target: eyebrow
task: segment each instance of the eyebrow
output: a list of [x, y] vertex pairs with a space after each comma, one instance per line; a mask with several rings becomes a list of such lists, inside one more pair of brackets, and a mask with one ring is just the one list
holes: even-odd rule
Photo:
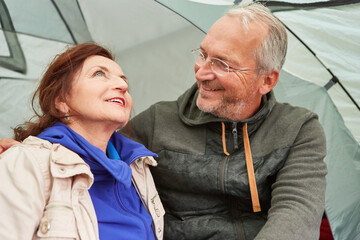
[[[127, 82], [128, 82], [128, 78], [123, 74], [119, 75], [119, 77], [123, 79]], [[107, 72], [109, 72], [108, 68], [104, 66], [98, 66], [99, 68]]]
[[[227, 63], [227, 62], [231, 62], [232, 64], [233, 60], [230, 59], [225, 56], [224, 57], [216, 56], [214, 57], [217, 58], [221, 60], [222, 60]], [[206, 50], [200, 45], [199, 49], [205, 52], [206, 54]]]

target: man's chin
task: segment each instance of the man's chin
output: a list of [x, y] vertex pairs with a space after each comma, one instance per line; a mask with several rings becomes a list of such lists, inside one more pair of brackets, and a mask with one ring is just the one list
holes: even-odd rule
[[207, 113], [211, 113], [211, 114], [215, 112], [217, 109], [217, 107], [209, 104], [205, 99], [200, 99], [198, 98], [196, 103], [198, 108], [202, 111]]

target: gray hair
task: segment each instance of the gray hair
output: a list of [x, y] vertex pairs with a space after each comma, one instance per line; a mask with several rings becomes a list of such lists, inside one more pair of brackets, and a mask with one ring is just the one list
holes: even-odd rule
[[251, 1], [243, 0], [240, 4], [236, 5], [227, 12], [226, 15], [239, 17], [240, 22], [242, 23], [245, 29], [249, 29], [249, 24], [253, 21], [258, 21], [268, 27], [268, 33], [261, 45], [255, 50], [254, 55], [256, 61], [260, 69], [257, 73], [263, 73], [270, 72], [276, 69], [280, 71], [285, 61], [286, 54], [287, 48], [287, 35], [286, 30], [284, 26], [271, 12], [268, 8], [263, 5], [259, 3], [255, 3]]

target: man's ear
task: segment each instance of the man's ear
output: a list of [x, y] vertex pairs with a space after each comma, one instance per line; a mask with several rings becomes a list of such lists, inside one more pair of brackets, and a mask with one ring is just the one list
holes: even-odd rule
[[273, 71], [264, 75], [263, 82], [259, 89], [259, 93], [262, 95], [264, 95], [271, 91], [274, 88], [278, 81], [279, 77], [279, 71], [277, 70], [273, 70]]
[[55, 106], [57, 110], [64, 114], [68, 113], [69, 112], [69, 108], [65, 101], [61, 100], [59, 96], [57, 98], [56, 96], [55, 102]]

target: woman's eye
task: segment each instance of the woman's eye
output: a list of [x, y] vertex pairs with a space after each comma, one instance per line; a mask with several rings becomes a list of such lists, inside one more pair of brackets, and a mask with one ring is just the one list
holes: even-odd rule
[[103, 77], [105, 75], [103, 71], [96, 71], [94, 75], [96, 76]]

